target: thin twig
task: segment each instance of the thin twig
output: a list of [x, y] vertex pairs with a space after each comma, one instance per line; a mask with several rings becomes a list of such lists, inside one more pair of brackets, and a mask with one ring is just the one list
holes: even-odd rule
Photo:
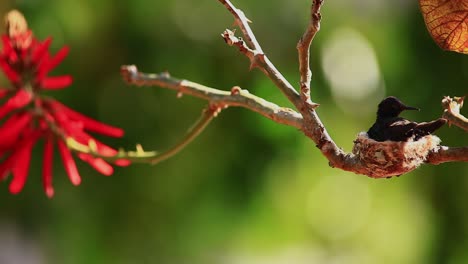
[[442, 100], [442, 104], [445, 109], [444, 111], [443, 118], [447, 119], [448, 120], [450, 125], [452, 124], [457, 126], [461, 128], [466, 131], [468, 131], [468, 119], [461, 114], [460, 111], [463, 106], [464, 98], [465, 97], [456, 97], [452, 98], [447, 96]]
[[89, 154], [96, 158], [101, 158], [109, 162], [112, 162], [120, 160], [127, 160], [133, 163], [145, 163], [156, 164], [166, 160], [172, 157], [179, 152], [195, 139], [206, 127], [211, 121], [221, 110], [220, 106], [211, 104], [203, 112], [201, 117], [184, 137], [175, 145], [166, 151], [159, 153], [152, 151], [144, 151], [140, 144], [136, 146], [136, 151], [125, 151], [121, 150], [115, 155], [109, 156], [101, 154], [95, 150], [94, 144], [91, 140], [88, 145], [84, 145], [71, 138], [64, 138], [68, 148], [75, 152], [80, 153]]
[[316, 34], [320, 29], [320, 24], [321, 18], [320, 9], [323, 3], [323, 0], [313, 0], [312, 2], [310, 14], [311, 16], [308, 27], [303, 35], [298, 42], [297, 46], [299, 61], [300, 85], [300, 93], [302, 100], [308, 104], [314, 104], [311, 100], [310, 93], [310, 87], [312, 76], [312, 72], [310, 68], [310, 47], [313, 40]]
[[207, 126], [217, 115], [222, 109], [217, 105], [213, 104], [207, 107], [203, 112], [202, 116], [200, 118], [197, 122], [180, 142], [168, 150], [162, 153], [151, 159], [150, 164], [156, 164], [170, 158], [176, 154], [184, 148], [196, 138]]
[[[235, 18], [235, 22], [240, 28], [243, 33], [247, 43], [245, 43], [242, 39], [235, 37], [234, 32], [227, 29], [222, 35], [227, 44], [238, 47], [241, 52], [249, 58], [251, 64], [250, 68], [257, 67], [263, 71], [286, 96], [291, 103], [300, 111], [304, 107], [299, 94], [295, 89], [277, 69], [264, 53], [253, 32], [249, 24], [250, 20], [248, 20], [242, 11], [234, 6], [229, 0], [219, 0]], [[319, 106], [317, 104], [313, 107]]]
[[[250, 49], [242, 39], [236, 37], [232, 31], [226, 30], [222, 35], [228, 45], [237, 46], [241, 52], [247, 56], [255, 66], [259, 67], [266, 75], [270, 77], [277, 87], [279, 87], [288, 98], [296, 107], [300, 112], [304, 119], [303, 127], [301, 128], [306, 135], [313, 140], [321, 151], [329, 160], [332, 166], [342, 166], [342, 169], [348, 170], [359, 165], [359, 161], [348, 161], [352, 155], [348, 155], [339, 148], [331, 138], [314, 109], [319, 105], [315, 104], [310, 105], [302, 101], [301, 97], [285, 78], [281, 75], [270, 61], [268, 61], [265, 55], [261, 56], [256, 55], [252, 49]], [[229, 2], [228, 10], [232, 13], [236, 20], [242, 20], [242, 17], [238, 15], [238, 10]], [[245, 21], [240, 21], [236, 23], [241, 26], [243, 34], [254, 34], [251, 30], [242, 29], [242, 27], [250, 27]], [[256, 39], [255, 36], [246, 35], [246, 39]], [[219, 0], [223, 4], [229, 1]], [[351, 167], [345, 164], [354, 163]], [[314, 6], [311, 11], [314, 11]]]
[[125, 81], [131, 84], [141, 86], [157, 86], [174, 90], [181, 94], [186, 94], [206, 100], [214, 104], [225, 106], [230, 106], [243, 107], [256, 112], [278, 123], [288, 125], [300, 129], [302, 126], [302, 115], [289, 108], [281, 107], [252, 94], [245, 90], [235, 87], [229, 92], [212, 88], [186, 80], [181, 80], [171, 77], [168, 73], [156, 74], [152, 74], [142, 73], [138, 71], [136, 66], [133, 65], [121, 66], [121, 73]]
[[250, 45], [256, 52], [260, 53], [264, 53], [254, 34], [252, 30], [248, 24], [252, 22], [245, 16], [245, 13], [241, 10], [237, 8], [228, 0], [219, 0], [228, 10], [228, 11], [232, 13], [235, 18], [235, 22], [239, 27], [242, 31], [249, 46]]
[[88, 143], [88, 145], [83, 144], [77, 141], [70, 137], [64, 137], [62, 139], [70, 150], [76, 153], [88, 154], [95, 158], [101, 158], [108, 162], [115, 162], [121, 160], [127, 160], [133, 163], [151, 163], [151, 161], [160, 155], [155, 151], [145, 151], [141, 145], [137, 144], [135, 151], [129, 151], [121, 149], [114, 155], [104, 155], [98, 152], [95, 148], [95, 143], [91, 139]]

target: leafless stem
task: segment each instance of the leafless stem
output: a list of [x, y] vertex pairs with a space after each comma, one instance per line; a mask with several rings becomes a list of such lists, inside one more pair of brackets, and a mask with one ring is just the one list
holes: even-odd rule
[[454, 147], [440, 146], [439, 148], [430, 153], [426, 161], [426, 163], [436, 165], [447, 162], [468, 162], [468, 147]]
[[252, 22], [245, 16], [245, 13], [241, 10], [237, 8], [228, 0], [219, 0], [228, 10], [228, 11], [232, 13], [235, 18], [235, 22], [239, 27], [242, 31], [245, 37], [248, 44], [248, 45], [252, 46], [255, 51], [259, 53], [263, 53], [263, 51], [254, 34], [252, 30], [248, 24]]
[[224, 106], [234, 106], [247, 108], [260, 114], [276, 122], [294, 127], [300, 129], [303, 123], [302, 116], [290, 108], [281, 107], [273, 103], [267, 101], [244, 90], [237, 87], [232, 88], [230, 92], [212, 88], [186, 80], [182, 80], [171, 77], [168, 73], [156, 74], [149, 74], [138, 72], [136, 65], [121, 66], [121, 72], [123, 77], [128, 83], [140, 86], [158, 86], [170, 89], [175, 90], [179, 93], [189, 95], [207, 100], [213, 104]]
[[[298, 93], [290, 84], [276, 69], [272, 63], [266, 60], [266, 56], [262, 54], [259, 55], [255, 54], [255, 50], [250, 49], [242, 39], [236, 37], [232, 31], [227, 30], [223, 33], [223, 37], [227, 44], [238, 47], [241, 53], [245, 54], [251, 61], [252, 65], [257, 66], [270, 77], [277, 86], [282, 90], [301, 113], [304, 118], [304, 121], [302, 129], [305, 134], [315, 142], [317, 146], [328, 159], [332, 165], [347, 170], [356, 170], [359, 164], [359, 160], [351, 160], [352, 156], [345, 153], [336, 145], [329, 135], [314, 109], [319, 104], [314, 104], [310, 105], [303, 101]], [[237, 24], [241, 26], [242, 31], [246, 36], [247, 39], [256, 39], [247, 22], [242, 20], [243, 17], [238, 14], [239, 10], [232, 5], [229, 1], [220, 0], [223, 4], [228, 3], [227, 8], [232, 13], [236, 20]], [[311, 11], [317, 13], [322, 2], [312, 7]], [[312, 38], [315, 33], [313, 33], [314, 29], [310, 29], [311, 33], [305, 33]], [[317, 22], [311, 21], [312, 25]], [[309, 68], [308, 62], [306, 68]], [[312, 13], [312, 20], [314, 16]], [[242, 29], [246, 27], [249, 29]]]
[[160, 162], [164, 161], [170, 158], [179, 152], [195, 139], [208, 125], [212, 120], [221, 110], [220, 106], [213, 104], [208, 106], [208, 108], [204, 110], [201, 117], [186, 135], [179, 143], [172, 147], [168, 150], [158, 155], [149, 161], [152, 164], [156, 164]]
[[194, 140], [206, 127], [217, 114], [221, 111], [220, 105], [210, 104], [202, 113], [201, 117], [184, 137], [176, 144], [164, 152], [158, 153], [154, 151], [146, 151], [138, 144], [135, 151], [125, 151], [121, 150], [115, 155], [109, 156], [103, 155], [96, 151], [93, 146], [93, 142], [91, 142], [87, 145], [82, 144], [71, 138], [64, 138], [68, 148], [75, 152], [89, 154], [96, 158], [101, 158], [109, 162], [112, 162], [120, 160], [128, 160], [134, 163], [145, 163], [156, 164], [166, 160], [174, 156]]
[[468, 131], [468, 119], [461, 114], [460, 111], [463, 106], [464, 97], [456, 97], [452, 98], [447, 96], [442, 100], [442, 104], [445, 110], [444, 111], [443, 118], [448, 119], [449, 123], [457, 126], [461, 128], [466, 131]]
[[108, 162], [116, 162], [120, 160], [127, 160], [133, 163], [151, 163], [151, 161], [160, 155], [155, 151], [145, 151], [141, 145], [137, 144], [135, 150], [119, 150], [117, 154], [113, 155], [104, 155], [95, 150], [95, 146], [92, 146], [96, 143], [92, 141], [88, 142], [88, 146], [77, 141], [72, 138], [65, 138], [61, 139], [65, 142], [67, 147], [73, 152], [78, 153], [88, 154], [95, 158], [100, 158]]
[[300, 86], [300, 94], [303, 101], [309, 103], [307, 104], [312, 104], [310, 93], [310, 87], [312, 76], [312, 72], [310, 68], [310, 47], [313, 40], [316, 34], [320, 29], [320, 24], [321, 18], [320, 9], [323, 3], [323, 0], [313, 0], [312, 3], [310, 12], [311, 16], [308, 27], [303, 35], [298, 42], [297, 47], [299, 59]]
[[[244, 35], [246, 42], [235, 36], [233, 31], [226, 30], [222, 35], [227, 44], [233, 46], [237, 46], [242, 53], [248, 57], [251, 63], [250, 68], [258, 67], [264, 74], [268, 76], [281, 91], [285, 94], [288, 99], [299, 111], [304, 107], [299, 94], [295, 89], [277, 69], [264, 53], [253, 32], [249, 24], [250, 20], [248, 20], [242, 11], [234, 6], [229, 0], [219, 0], [235, 18], [235, 22], [240, 28]], [[319, 105], [313, 105], [314, 108]]]

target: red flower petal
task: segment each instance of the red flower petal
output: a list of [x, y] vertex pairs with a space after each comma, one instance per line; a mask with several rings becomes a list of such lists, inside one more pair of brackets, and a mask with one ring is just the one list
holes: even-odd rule
[[18, 57], [15, 51], [12, 46], [12, 44], [9, 37], [7, 35], [3, 35], [2, 37], [3, 49], [2, 55], [8, 60], [12, 63], [13, 63], [17, 62], [18, 58]]
[[9, 80], [13, 83], [18, 83], [20, 80], [20, 75], [12, 69], [8, 63], [4, 60], [0, 58], [0, 67], [3, 71]]
[[118, 166], [125, 167], [130, 165], [131, 163], [131, 161], [129, 160], [123, 159], [119, 159], [115, 161], [114, 164]]
[[6, 121], [4, 123], [0, 128], [0, 139], [1, 137], [0, 145], [0, 149], [2, 148], [9, 147], [15, 144], [20, 134], [24, 128], [28, 125], [32, 118], [29, 113], [23, 113], [19, 114], [15, 114]]
[[102, 174], [106, 176], [108, 176], [112, 175], [114, 171], [113, 167], [101, 158], [95, 158], [88, 154], [81, 153], [77, 156], [81, 159], [89, 164], [96, 170]]
[[41, 82], [41, 88], [48, 89], [59, 89], [64, 88], [72, 84], [72, 77], [69, 75], [63, 75], [65, 76], [49, 77], [45, 77]]
[[55, 56], [49, 59], [44, 58], [42, 62], [39, 66], [37, 76], [38, 79], [42, 79], [49, 72], [59, 64], [63, 61], [63, 60], [68, 54], [69, 50], [70, 49], [66, 46], [59, 50]]
[[23, 188], [26, 182], [28, 174], [30, 164], [31, 154], [32, 149], [37, 140], [38, 140], [39, 134], [35, 135], [37, 136], [31, 138], [22, 148], [16, 151], [14, 155], [15, 157], [15, 164], [12, 170], [13, 174], [13, 178], [9, 186], [10, 193], [14, 194], [18, 194]]
[[46, 142], [44, 148], [43, 171], [42, 169], [43, 183], [43, 187], [47, 197], [52, 198], [54, 194], [54, 190], [52, 184], [52, 179], [53, 157], [53, 138], [49, 136], [46, 140]]
[[59, 152], [60, 152], [63, 163], [69, 177], [69, 178], [73, 185], [79, 185], [81, 182], [81, 178], [79, 174], [77, 169], [76, 164], [72, 156], [70, 151], [63, 141], [59, 140], [58, 142]]
[[22, 89], [20, 89], [15, 95], [8, 99], [4, 105], [0, 107], [0, 118], [2, 118], [11, 111], [15, 109], [23, 107], [29, 103], [32, 99], [32, 94]]
[[122, 129], [105, 124], [84, 115], [69, 108], [62, 104], [57, 101], [50, 101], [51, 105], [56, 108], [57, 111], [63, 111], [66, 115], [72, 119], [74, 119], [83, 123], [86, 130], [93, 132], [99, 133], [105, 135], [115, 137], [122, 137], [124, 133]]
[[4, 88], [0, 88], [0, 99], [4, 97], [8, 94], [10, 90]]
[[41, 61], [48, 52], [48, 49], [52, 41], [52, 37], [48, 37], [44, 42], [40, 43], [39, 42], [34, 50], [33, 49], [32, 56], [32, 63], [37, 64]]
[[74, 133], [83, 131], [83, 124], [80, 122], [75, 121], [70, 119], [61, 109], [52, 109], [51, 113], [53, 118], [61, 127], [66, 133], [67, 134], [72, 134]]
[[1, 38], [3, 46], [2, 56], [8, 57], [9, 53], [13, 52], [14, 51], [9, 37], [6, 35], [2, 35]]

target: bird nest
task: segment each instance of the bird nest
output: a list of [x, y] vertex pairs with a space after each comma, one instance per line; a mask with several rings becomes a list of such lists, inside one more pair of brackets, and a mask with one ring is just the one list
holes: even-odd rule
[[415, 141], [411, 139], [405, 142], [387, 141], [379, 142], [369, 138], [366, 132], [359, 133], [354, 145], [352, 152], [357, 156], [358, 156], [362, 163], [366, 165], [367, 171], [365, 174], [373, 178], [388, 178], [394, 176], [398, 176], [411, 171], [415, 169], [424, 163], [429, 153], [440, 144], [440, 140], [437, 136], [429, 135], [425, 136]]

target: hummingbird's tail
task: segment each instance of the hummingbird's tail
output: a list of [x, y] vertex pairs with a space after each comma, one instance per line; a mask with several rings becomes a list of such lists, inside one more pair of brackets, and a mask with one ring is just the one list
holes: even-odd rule
[[447, 119], [440, 118], [434, 121], [419, 123], [413, 128], [409, 131], [407, 133], [409, 134], [406, 136], [414, 136], [414, 139], [417, 140], [422, 137], [431, 134], [438, 129], [447, 123]]

